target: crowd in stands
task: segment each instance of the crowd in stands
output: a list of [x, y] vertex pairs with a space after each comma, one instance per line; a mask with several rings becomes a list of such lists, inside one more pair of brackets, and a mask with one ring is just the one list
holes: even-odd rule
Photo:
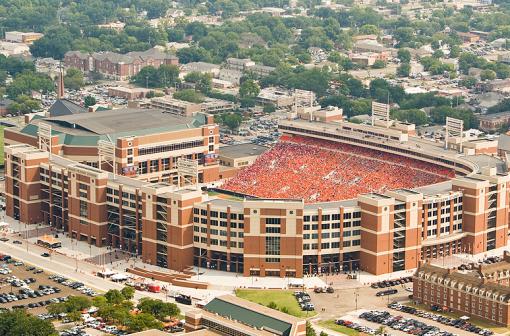
[[222, 188], [249, 195], [267, 198], [298, 198], [303, 199], [307, 202], [323, 202], [355, 198], [359, 194], [373, 192], [381, 193], [389, 189], [411, 188], [440, 182], [455, 176], [453, 170], [429, 163], [371, 149], [323, 140], [297, 136], [289, 138], [285, 138], [271, 149], [260, 156], [253, 165], [244, 169], [235, 177], [226, 182]]

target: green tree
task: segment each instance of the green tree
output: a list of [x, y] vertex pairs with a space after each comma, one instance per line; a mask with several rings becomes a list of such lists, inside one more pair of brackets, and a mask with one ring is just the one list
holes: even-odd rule
[[202, 103], [205, 99], [203, 95], [199, 92], [194, 90], [195, 89], [183, 89], [185, 90], [178, 91], [173, 94], [173, 98], [182, 100], [194, 103]]
[[195, 90], [199, 91], [205, 94], [206, 94], [212, 90], [212, 76], [209, 74], [203, 74], [199, 72], [190, 72], [183, 78], [187, 82], [194, 83], [195, 85]]
[[58, 334], [50, 321], [46, 320], [42, 320], [30, 314], [27, 314], [25, 310], [20, 310], [16, 309], [16, 310], [4, 312], [0, 313], [0, 335], [7, 336], [56, 336]]
[[418, 109], [410, 109], [408, 110], [392, 110], [391, 113], [392, 118], [396, 119], [397, 120], [405, 122], [412, 123], [418, 126], [423, 125], [428, 123], [428, 118], [427, 114], [423, 111]]
[[159, 320], [163, 320], [168, 317], [174, 317], [180, 314], [180, 310], [175, 303], [167, 303], [160, 300], [147, 298], [141, 298], [137, 307], [140, 310], [145, 313], [150, 314], [155, 317]]
[[469, 88], [469, 89], [474, 87], [477, 83], [478, 82], [476, 78], [471, 76], [469, 76], [459, 81], [459, 85], [463, 87]]
[[409, 63], [402, 63], [397, 69], [397, 76], [402, 77], [407, 77], [410, 75], [411, 67]]
[[409, 50], [405, 48], [400, 48], [402, 49], [398, 49], [397, 56], [402, 63], [409, 63], [411, 60], [411, 54]]
[[493, 80], [496, 78], [496, 74], [493, 70], [487, 69], [485, 70], [483, 70], [480, 74], [480, 79], [483, 81], [489, 80]]
[[267, 306], [267, 307], [272, 309], [276, 309], [278, 308], [277, 304], [273, 301], [271, 301]]
[[253, 98], [257, 97], [260, 92], [260, 88], [258, 84], [253, 80], [249, 79], [250, 80], [245, 80], [241, 85], [239, 89], [239, 96], [242, 98]]
[[376, 60], [372, 66], [373, 69], [381, 69], [386, 67], [386, 63], [382, 60]]
[[316, 333], [314, 329], [309, 321], [307, 321], [306, 324], [306, 336], [316, 336]]
[[95, 105], [97, 103], [95, 98], [92, 96], [89, 95], [84, 98], [84, 105], [87, 107]]
[[39, 73], [30, 72], [24, 72], [17, 75], [7, 88], [6, 92], [11, 99], [15, 99], [21, 95], [30, 95], [31, 91], [50, 92], [54, 90], [54, 86], [53, 82], [47, 75]]
[[228, 113], [222, 115], [222, 123], [226, 126], [232, 130], [234, 130], [238, 129], [241, 124], [243, 119], [241, 115], [236, 113]]
[[135, 293], [135, 289], [134, 288], [129, 286], [124, 286], [126, 287], [122, 288], [121, 293], [126, 300], [130, 300], [133, 299]]
[[128, 331], [133, 333], [142, 331], [150, 329], [162, 329], [164, 325], [150, 314], [146, 313], [139, 313], [141, 314], [131, 315], [128, 319], [126, 325]]
[[108, 303], [113, 304], [119, 304], [125, 300], [125, 298], [119, 290], [113, 289], [108, 291], [107, 291], [104, 296], [108, 302]]
[[77, 90], [84, 86], [85, 85], [84, 76], [82, 72], [78, 69], [76, 68], [69, 68], [66, 72], [65, 76], [64, 77], [64, 84], [66, 88], [73, 90]]

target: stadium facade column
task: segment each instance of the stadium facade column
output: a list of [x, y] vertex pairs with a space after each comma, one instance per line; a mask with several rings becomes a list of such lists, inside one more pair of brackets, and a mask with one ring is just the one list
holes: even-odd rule
[[211, 219], [210, 215], [211, 209], [211, 203], [208, 203], [207, 206], [207, 248], [206, 263], [206, 267], [209, 268], [210, 268], [211, 262], [211, 249], [210, 245], [211, 239], [211, 233], [210, 235], [211, 229]]
[[342, 271], [343, 269], [343, 237], [344, 225], [343, 227], [344, 221], [344, 207], [341, 206], [339, 210], [340, 214], [340, 234], [339, 241], [340, 239], [339, 248], [339, 268], [338, 266], [339, 271]]
[[124, 246], [123, 236], [124, 226], [124, 217], [123, 196], [123, 186], [119, 184], [119, 234], [117, 238], [117, 243], [113, 246], [118, 246], [122, 249]]
[[321, 274], [322, 270], [322, 266], [323, 262], [322, 257], [322, 248], [321, 250], [322, 242], [322, 214], [323, 210], [320, 206], [317, 211], [318, 217], [318, 221], [317, 219], [318, 225], [318, 238], [317, 259], [317, 274]]
[[367, 194], [358, 196], [358, 204], [361, 209], [361, 244], [360, 263], [364, 270], [372, 274], [377, 275], [386, 274], [393, 271], [392, 260], [392, 247], [393, 235], [391, 231], [394, 227], [394, 218], [393, 213], [395, 200], [394, 198], [376, 194]]
[[231, 239], [230, 235], [231, 227], [231, 207], [229, 204], [227, 207], [227, 229], [226, 227], [227, 234], [227, 238], [226, 236], [227, 242], [227, 249], [226, 262], [227, 262], [226, 266], [226, 270], [230, 273], [231, 253], [230, 241]]

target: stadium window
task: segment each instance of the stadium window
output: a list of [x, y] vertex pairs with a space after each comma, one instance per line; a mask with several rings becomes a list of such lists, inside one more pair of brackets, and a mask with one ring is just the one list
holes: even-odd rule
[[346, 219], [351, 219], [352, 214], [350, 213], [344, 213], [343, 217], [344, 221]]
[[318, 221], [318, 215], [313, 215], [311, 219], [311, 220], [315, 222]]
[[218, 212], [216, 211], [210, 211], [210, 217], [218, 217]]
[[312, 224], [312, 230], [316, 231], [317, 229], [318, 231], [318, 224]]
[[361, 230], [353, 230], [352, 233], [353, 236], [359, 236], [361, 234]]
[[309, 250], [310, 248], [310, 244], [303, 244], [303, 250]]
[[343, 224], [343, 228], [350, 228], [351, 226], [351, 222], [344, 222]]
[[344, 241], [343, 243], [343, 247], [350, 247], [351, 246], [351, 242], [349, 241]]
[[330, 215], [322, 215], [322, 221], [329, 221], [330, 219]]
[[321, 237], [322, 239], [326, 239], [330, 238], [330, 233], [323, 233], [325, 232], [321, 233]]
[[216, 220], [210, 220], [210, 225], [213, 226], [218, 226], [218, 221]]
[[310, 226], [311, 225], [307, 224], [303, 226], [303, 230], [306, 230], [304, 231], [310, 230]]
[[303, 234], [303, 239], [310, 239], [310, 234]]
[[321, 249], [329, 249], [330, 247], [330, 243], [321, 243]]
[[331, 218], [333, 220], [340, 220], [340, 214], [333, 214]]
[[340, 237], [340, 232], [338, 231], [334, 231], [336, 232], [332, 232], [331, 235], [332, 238], [336, 238]]
[[280, 227], [272, 227], [268, 226], [270, 227], [266, 227], [265, 231], [267, 232], [265, 233], [270, 233], [274, 234], [276, 233], [280, 233]]
[[344, 231], [343, 233], [343, 237], [350, 237], [351, 235], [351, 231]]
[[321, 226], [322, 230], [326, 230], [330, 229], [330, 224], [322, 224]]
[[306, 215], [308, 216], [304, 216], [303, 219], [304, 222], [309, 222], [310, 220], [310, 216]]
[[331, 244], [331, 248], [338, 248], [340, 247], [340, 243], [338, 242], [332, 242]]
[[280, 218], [266, 218], [265, 223], [266, 221], [266, 225], [280, 225], [281, 221]]
[[230, 216], [231, 219], [237, 220], [237, 214], [235, 213], [231, 213]]
[[193, 211], [194, 214], [199, 214], [199, 209], [198, 208], [194, 208]]
[[334, 222], [336, 223], [332, 223], [332, 229], [339, 229], [340, 227], [340, 222]]
[[220, 218], [227, 219], [227, 213], [225, 212], [220, 212]]

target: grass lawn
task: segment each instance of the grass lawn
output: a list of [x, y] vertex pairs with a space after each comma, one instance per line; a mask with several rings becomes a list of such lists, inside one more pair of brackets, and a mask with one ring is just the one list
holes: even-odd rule
[[4, 130], [5, 126], [0, 126], [0, 165], [3, 165], [4, 163]]
[[318, 323], [320, 326], [330, 330], [344, 334], [350, 336], [357, 336], [360, 334], [359, 331], [343, 326], [337, 325], [334, 320], [323, 320]]
[[[502, 326], [498, 325], [479, 319], [475, 317], [471, 317], [468, 321], [479, 327], [491, 330], [495, 333], [500, 334], [505, 334], [509, 332], [510, 328], [506, 328]], [[464, 314], [457, 313], [451, 312], [441, 312], [433, 311], [426, 306], [421, 304], [415, 304], [411, 302], [407, 302], [405, 305], [414, 307], [421, 310], [445, 316], [450, 318], [454, 318], [456, 319], [460, 317], [466, 315]]]
[[315, 311], [305, 312], [307, 311], [302, 311], [297, 301], [293, 295], [294, 291], [288, 290], [260, 290], [240, 289], [236, 291], [236, 296], [265, 306], [268, 306], [270, 302], [274, 302], [277, 306], [277, 310], [282, 310], [282, 308], [286, 307], [288, 311], [288, 314], [298, 317], [310, 317], [315, 315], [317, 313]]

